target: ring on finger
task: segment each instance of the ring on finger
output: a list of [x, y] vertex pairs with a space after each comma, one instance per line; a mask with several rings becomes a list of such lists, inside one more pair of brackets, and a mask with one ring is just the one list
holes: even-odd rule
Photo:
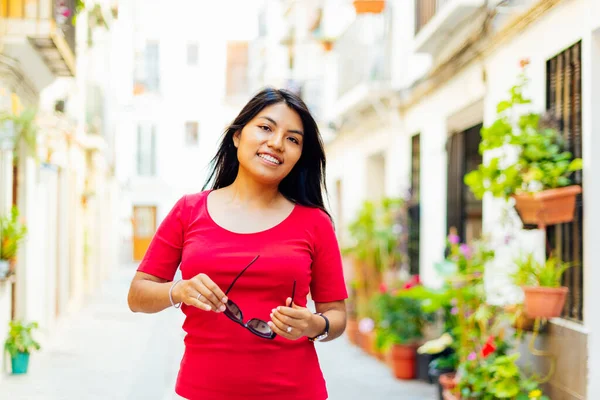
[[203, 296], [202, 295], [200, 292], [196, 298], [199, 302], [201, 300], [199, 299]]
[[292, 329], [291, 325], [290, 327], [289, 325], [286, 330], [288, 332], [286, 333], [291, 333]]

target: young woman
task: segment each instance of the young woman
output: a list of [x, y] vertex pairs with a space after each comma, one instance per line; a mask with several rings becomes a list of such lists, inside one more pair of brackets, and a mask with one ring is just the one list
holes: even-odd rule
[[[225, 133], [215, 158], [207, 186], [212, 181], [212, 189], [182, 197], [161, 224], [132, 282], [128, 298], [130, 309], [135, 312], [155, 313], [172, 306], [181, 307], [186, 316], [183, 328], [186, 332], [185, 349], [176, 386], [178, 395], [191, 400], [324, 400], [328, 397], [325, 383], [314, 347], [314, 341], [329, 341], [343, 334], [346, 321], [345, 301], [347, 297], [339, 248], [331, 220], [324, 207], [323, 194], [325, 190], [325, 155], [317, 125], [301, 98], [285, 90], [265, 89], [256, 95], [243, 109]], [[306, 308], [308, 293], [315, 302], [316, 315]], [[178, 266], [184, 280], [172, 282]]]

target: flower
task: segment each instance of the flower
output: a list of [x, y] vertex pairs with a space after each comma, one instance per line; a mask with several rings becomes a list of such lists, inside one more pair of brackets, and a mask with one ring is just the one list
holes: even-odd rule
[[386, 284], [382, 282], [379, 287], [379, 289], [380, 293], [385, 294], [388, 290], [388, 288]]
[[490, 336], [485, 344], [481, 350], [481, 357], [486, 358], [493, 353], [496, 349], [495, 342], [494, 344], [495, 338], [492, 336]]
[[477, 357], [475, 352], [472, 352], [468, 355], [467, 359], [470, 361], [472, 361], [476, 360]]
[[421, 284], [420, 277], [419, 275], [415, 275], [411, 277], [409, 281], [408, 281], [404, 284], [403, 289], [410, 289]]
[[530, 64], [530, 62], [529, 58], [524, 58], [519, 61], [519, 64], [521, 68], [525, 68], [526, 66]]
[[454, 234], [450, 234], [448, 237], [448, 239], [450, 243], [455, 245], [459, 243], [460, 241], [460, 239], [458, 235]]
[[536, 390], [532, 390], [528, 395], [529, 398], [532, 399], [536, 399], [542, 396], [542, 391], [538, 389], [534, 389]]
[[372, 319], [368, 318], [363, 318], [359, 323], [359, 331], [362, 333], [367, 333], [371, 332], [374, 328], [374, 322]]
[[459, 311], [460, 310], [456, 307], [453, 307], [451, 310], [451, 314], [453, 315], [457, 315]]
[[459, 249], [465, 258], [470, 259], [472, 256], [472, 252], [471, 248], [467, 245], [466, 244], [462, 244]]

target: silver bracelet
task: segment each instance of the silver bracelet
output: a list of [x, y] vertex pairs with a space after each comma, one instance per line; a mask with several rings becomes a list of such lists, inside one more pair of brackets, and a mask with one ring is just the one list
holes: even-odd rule
[[170, 288], [169, 293], [169, 299], [171, 303], [171, 305], [175, 308], [179, 308], [181, 307], [181, 303], [179, 303], [176, 305], [174, 304], [172, 296], [172, 291], [176, 284], [180, 282], [182, 280], [180, 279], [176, 281], [175, 281]]

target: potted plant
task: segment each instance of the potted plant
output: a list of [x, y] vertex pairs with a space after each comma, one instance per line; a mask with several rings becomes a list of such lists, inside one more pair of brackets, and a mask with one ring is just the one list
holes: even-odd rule
[[353, 4], [355, 8], [356, 14], [374, 13], [378, 14], [384, 11], [385, 5], [385, 0], [353, 0]]
[[10, 354], [11, 358], [12, 374], [22, 374], [27, 373], [29, 362], [29, 356], [32, 351], [41, 349], [39, 343], [32, 338], [32, 331], [38, 328], [37, 322], [26, 323], [19, 321], [9, 321], [9, 328], [8, 337], [5, 342], [5, 350]]
[[424, 311], [419, 300], [410, 297], [410, 289], [393, 294], [389, 293], [382, 293], [377, 300], [377, 309], [380, 317], [377, 329], [377, 347], [388, 351], [388, 361], [395, 377], [399, 379], [414, 379], [416, 375], [416, 350], [423, 337], [423, 327], [430, 318]]
[[19, 211], [17, 207], [13, 206], [9, 216], [0, 216], [0, 279], [7, 277], [10, 271], [10, 261], [14, 259], [16, 256], [18, 248], [21, 242], [25, 238], [27, 231], [26, 226], [19, 221]]
[[479, 150], [482, 155], [488, 151], [492, 156], [488, 162], [481, 164], [479, 168], [467, 174], [464, 180], [476, 197], [481, 199], [487, 191], [496, 197], [514, 199], [516, 209], [524, 224], [534, 224], [540, 227], [572, 221], [574, 215], [576, 195], [581, 192], [581, 186], [572, 184], [570, 177], [573, 172], [581, 170], [583, 166], [582, 160], [565, 151], [565, 142], [550, 117], [542, 118], [541, 114], [533, 113], [517, 114], [517, 110], [532, 101], [524, 96], [524, 90], [528, 82], [525, 71], [528, 61], [522, 61], [522, 69], [516, 85], [511, 88], [509, 99], [498, 102], [497, 109], [498, 117], [493, 123], [481, 130], [482, 139]]
[[572, 264], [563, 262], [556, 257], [552, 256], [543, 262], [538, 262], [532, 254], [529, 254], [517, 261], [517, 270], [513, 275], [514, 282], [523, 289], [525, 298], [524, 305], [527, 316], [531, 318], [550, 318], [559, 317], [562, 313], [568, 291], [567, 287], [562, 286], [562, 276], [566, 270], [570, 268]]
[[459, 368], [459, 377], [458, 384], [453, 391], [454, 398], [459, 398], [463, 400], [482, 399], [549, 400], [539, 388], [538, 382], [534, 379], [527, 377], [518, 365], [517, 362], [520, 357], [519, 353], [508, 354], [510, 346], [497, 338], [490, 338], [479, 353], [472, 356], [467, 363], [462, 364]]
[[[34, 109], [26, 109], [20, 113], [15, 114], [4, 112], [0, 112], [0, 125], [12, 124], [12, 131], [14, 131], [14, 136], [11, 137], [12, 141], [11, 145], [14, 150], [14, 162], [16, 163], [18, 159], [18, 149], [21, 144], [25, 145], [29, 155], [37, 160], [37, 136], [38, 128], [35, 122], [37, 111]], [[10, 125], [8, 130], [11, 130]]]

